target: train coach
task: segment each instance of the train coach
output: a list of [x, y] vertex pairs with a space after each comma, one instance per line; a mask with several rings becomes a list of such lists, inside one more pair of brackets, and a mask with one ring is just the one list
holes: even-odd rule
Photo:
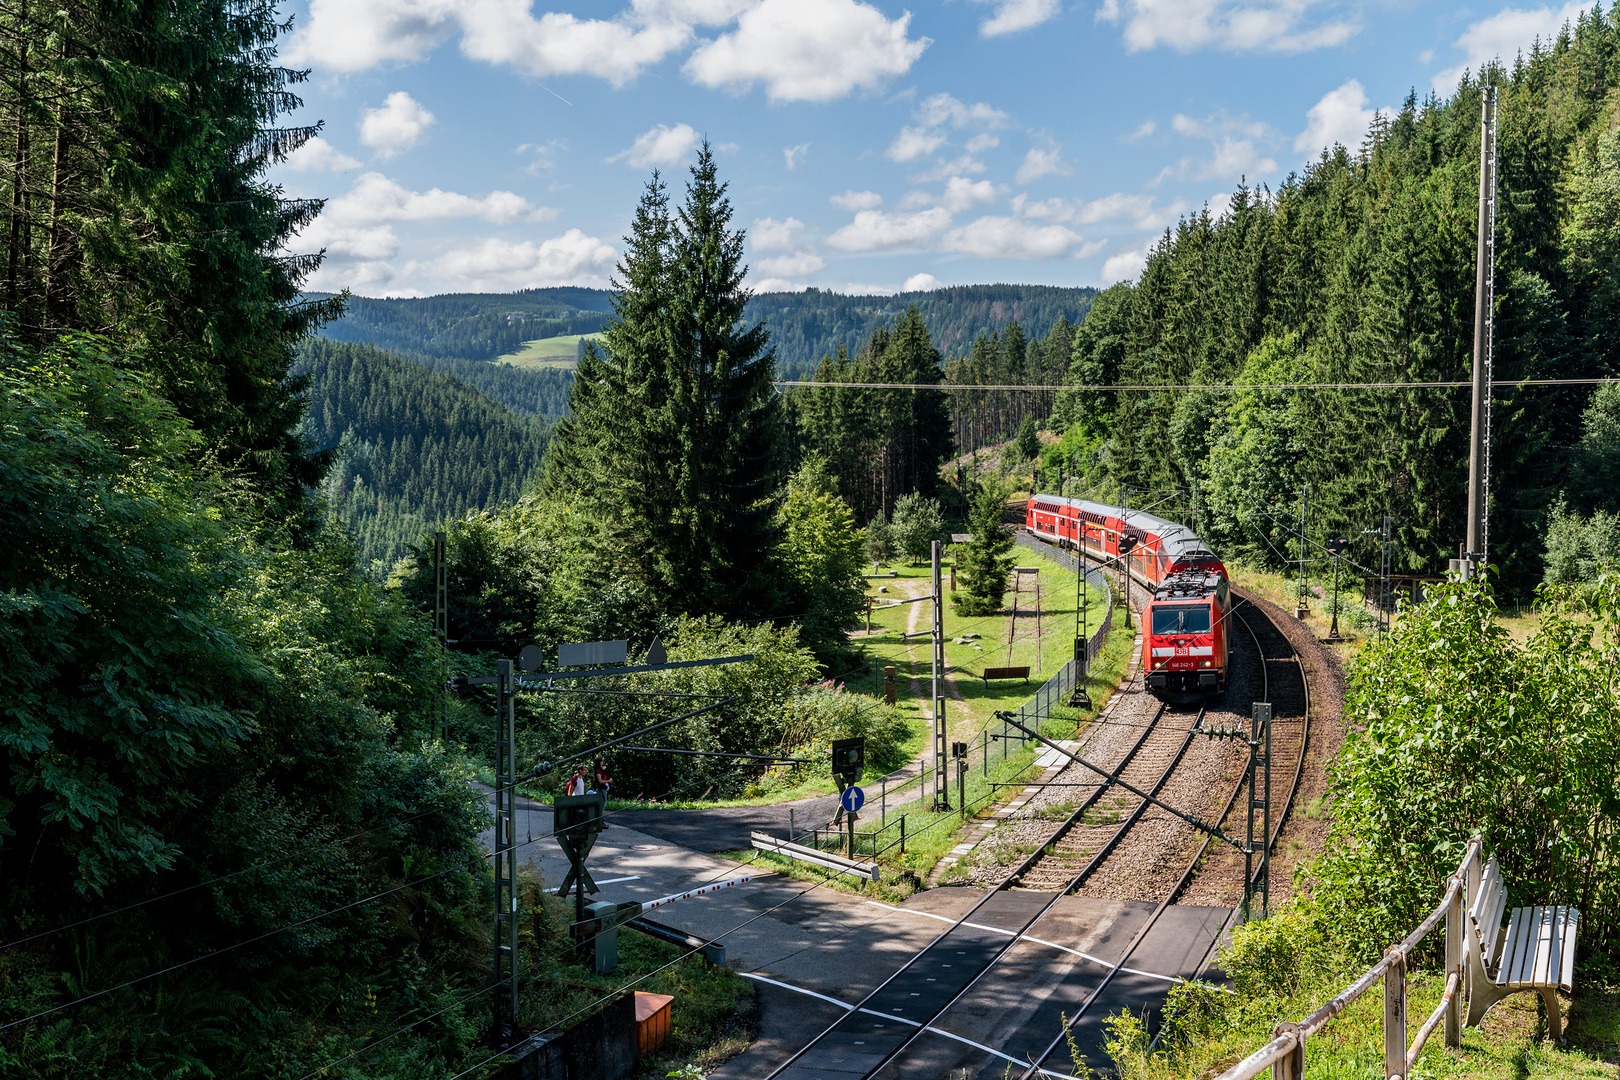
[[1082, 550], [1096, 563], [1123, 568], [1152, 598], [1142, 612], [1143, 641], [1141, 663], [1146, 688], [1164, 701], [1193, 702], [1217, 696], [1225, 691], [1229, 657], [1226, 615], [1229, 603], [1229, 584], [1224, 565], [1189, 527], [1145, 512], [1039, 493], [1027, 502], [1025, 526], [1033, 535], [1068, 550]]

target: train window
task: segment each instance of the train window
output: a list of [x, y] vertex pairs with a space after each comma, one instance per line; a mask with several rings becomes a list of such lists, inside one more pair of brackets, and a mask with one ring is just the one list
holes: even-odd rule
[[1153, 632], [1154, 636], [1209, 633], [1211, 626], [1209, 605], [1172, 605], [1168, 606], [1154, 606], [1153, 611]]

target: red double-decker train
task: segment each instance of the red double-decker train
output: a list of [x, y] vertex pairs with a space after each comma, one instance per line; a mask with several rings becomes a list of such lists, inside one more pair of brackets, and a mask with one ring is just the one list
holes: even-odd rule
[[1140, 511], [1039, 493], [1028, 500], [1025, 526], [1033, 535], [1069, 550], [1083, 550], [1098, 565], [1122, 568], [1153, 597], [1142, 611], [1143, 640], [1141, 666], [1148, 691], [1166, 701], [1187, 702], [1218, 696], [1225, 691], [1229, 657], [1226, 615], [1229, 606], [1227, 573], [1221, 562], [1189, 527]]

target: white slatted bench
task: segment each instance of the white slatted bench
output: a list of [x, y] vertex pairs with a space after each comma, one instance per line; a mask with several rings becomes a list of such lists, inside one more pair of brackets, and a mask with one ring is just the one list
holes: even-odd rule
[[1468, 1026], [1476, 1026], [1485, 1013], [1500, 1000], [1515, 992], [1530, 990], [1539, 992], [1545, 1001], [1549, 1036], [1556, 1041], [1562, 1037], [1557, 989], [1571, 991], [1579, 912], [1564, 905], [1512, 909], [1506, 929], [1501, 926], [1507, 894], [1495, 856], [1489, 860], [1467, 915], [1472, 939], [1465, 951], [1468, 955]]

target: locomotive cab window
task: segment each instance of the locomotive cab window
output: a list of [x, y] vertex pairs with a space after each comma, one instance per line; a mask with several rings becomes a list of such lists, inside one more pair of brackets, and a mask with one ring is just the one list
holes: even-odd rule
[[1154, 606], [1153, 611], [1153, 631], [1154, 636], [1208, 633], [1211, 628], [1210, 609], [1208, 605], [1174, 605], [1170, 606]]

